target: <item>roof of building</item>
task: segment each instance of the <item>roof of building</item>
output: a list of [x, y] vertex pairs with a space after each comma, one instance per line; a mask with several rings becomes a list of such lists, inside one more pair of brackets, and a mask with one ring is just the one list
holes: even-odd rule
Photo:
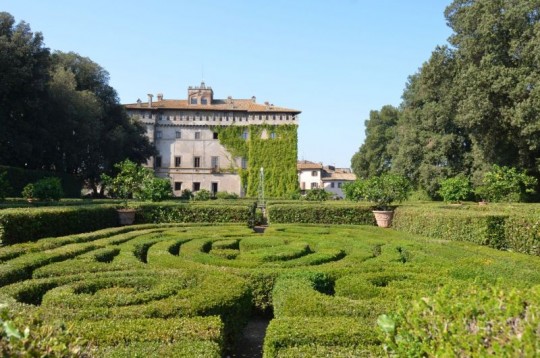
[[212, 100], [211, 104], [189, 104], [187, 100], [169, 100], [165, 99], [160, 101], [152, 101], [151, 107], [148, 107], [148, 102], [134, 103], [124, 105], [128, 109], [138, 109], [142, 110], [157, 109], [197, 110], [228, 111], [241, 111], [266, 113], [270, 112], [281, 113], [291, 113], [298, 114], [302, 111], [282, 107], [278, 107], [270, 104], [262, 104], [256, 103], [251, 99], [238, 99], [226, 100], [216, 99]]
[[297, 162], [297, 170], [306, 170], [319, 169], [323, 169], [323, 165], [321, 163], [317, 163], [305, 160], [303, 160]]
[[352, 181], [356, 180], [356, 176], [354, 173], [338, 172], [323, 172], [323, 175], [321, 179], [323, 181], [333, 181], [337, 180], [342, 181]]

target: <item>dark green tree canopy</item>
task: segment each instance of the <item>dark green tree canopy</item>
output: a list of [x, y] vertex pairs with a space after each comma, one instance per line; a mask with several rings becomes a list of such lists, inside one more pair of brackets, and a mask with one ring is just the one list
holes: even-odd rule
[[[416, 75], [411, 76], [404, 92], [393, 137], [385, 150], [387, 154], [388, 169], [404, 175], [435, 197], [440, 180], [461, 173], [472, 178], [474, 183], [479, 184], [483, 175], [493, 164], [513, 166], [540, 177], [540, 42], [540, 0], [454, 0], [446, 9], [445, 14], [448, 24], [453, 31], [448, 46], [438, 46]], [[353, 159], [365, 158], [373, 143], [384, 143], [389, 139], [383, 134], [372, 130], [366, 125], [366, 141]], [[376, 159], [370, 158], [370, 165], [379, 165]], [[367, 170], [366, 175], [376, 175]]]
[[9, 13], [0, 13], [0, 129], [0, 162], [5, 165], [35, 169], [43, 169], [76, 175], [95, 189], [102, 173], [111, 173], [114, 164], [128, 158], [139, 164], [156, 152], [144, 134], [145, 130], [139, 123], [130, 119], [119, 101], [117, 93], [109, 84], [109, 75], [106, 70], [88, 58], [75, 53], [51, 52], [43, 46], [43, 36], [39, 33], [32, 33], [29, 26], [23, 22], [15, 25], [15, 19]]

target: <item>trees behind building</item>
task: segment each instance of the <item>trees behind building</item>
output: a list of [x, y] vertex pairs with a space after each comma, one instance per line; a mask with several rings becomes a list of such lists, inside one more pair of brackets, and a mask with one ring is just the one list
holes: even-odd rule
[[352, 159], [352, 167], [359, 177], [377, 175], [385, 171], [393, 171], [407, 176], [420, 188], [435, 196], [441, 179], [463, 174], [478, 183], [494, 164], [515, 167], [537, 177], [540, 171], [540, 37], [540, 2], [527, 0], [454, 0], [445, 11], [447, 23], [453, 31], [447, 46], [437, 47], [415, 75], [410, 76], [403, 94], [403, 101], [398, 109], [384, 107], [379, 111], [373, 111], [366, 123], [366, 140]]
[[102, 173], [110, 173], [114, 164], [128, 158], [140, 164], [155, 152], [144, 133], [142, 126], [128, 117], [118, 98], [116, 91], [109, 84], [109, 75], [103, 68], [91, 60], [75, 53], [51, 52], [44, 45], [42, 33], [32, 33], [29, 25], [24, 22], [15, 23], [14, 16], [0, 11], [0, 164], [29, 169], [47, 170], [75, 175], [97, 191], [97, 184]]

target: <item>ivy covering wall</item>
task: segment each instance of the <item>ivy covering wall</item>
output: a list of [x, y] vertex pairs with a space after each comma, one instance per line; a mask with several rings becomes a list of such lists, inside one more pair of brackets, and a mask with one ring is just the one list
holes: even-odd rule
[[[234, 126], [221, 126], [212, 128], [218, 133], [220, 142], [231, 154], [235, 158], [247, 158], [247, 169], [236, 168], [241, 178], [241, 182], [247, 196], [257, 197], [260, 177], [260, 167], [264, 168], [265, 178], [265, 196], [275, 198], [289, 197], [299, 191], [296, 165], [297, 161], [297, 125], [264, 125]], [[246, 131], [247, 139], [244, 139]]]

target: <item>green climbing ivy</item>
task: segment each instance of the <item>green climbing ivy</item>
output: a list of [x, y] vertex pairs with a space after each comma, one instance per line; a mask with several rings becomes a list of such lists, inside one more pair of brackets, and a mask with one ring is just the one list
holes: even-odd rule
[[[252, 197], [257, 196], [259, 181], [259, 170], [263, 166], [265, 175], [265, 196], [277, 198], [289, 197], [298, 192], [298, 182], [296, 169], [297, 155], [297, 125], [265, 125], [233, 126], [221, 126], [212, 128], [217, 132], [221, 144], [236, 158], [241, 157], [246, 158], [248, 164], [247, 169], [235, 168], [240, 176], [242, 185], [246, 191], [246, 195]], [[248, 138], [244, 139], [244, 131], [247, 131]]]

